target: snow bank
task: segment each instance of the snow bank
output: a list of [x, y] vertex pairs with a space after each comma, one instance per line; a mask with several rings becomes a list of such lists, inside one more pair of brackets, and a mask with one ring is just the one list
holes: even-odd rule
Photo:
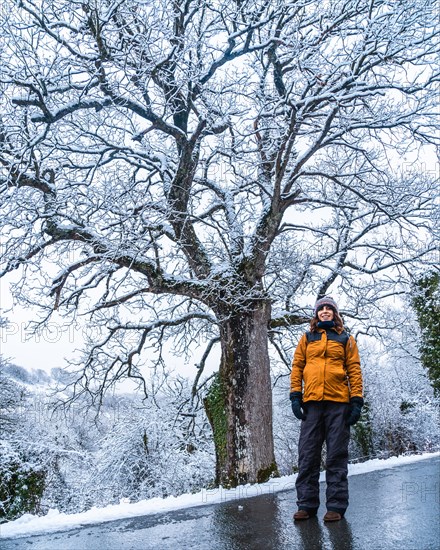
[[[134, 503], [127, 502], [123, 499], [118, 505], [110, 505], [103, 508], [93, 508], [86, 512], [71, 514], [61, 513], [57, 510], [50, 510], [47, 515], [42, 517], [26, 514], [16, 520], [0, 525], [0, 538], [29, 536], [66, 530], [103, 522], [170, 511], [186, 508], [243, 499], [293, 489], [297, 474], [274, 479], [260, 485], [246, 485], [231, 489], [218, 488], [210, 490], [204, 489], [196, 494], [186, 494], [175, 497], [155, 498]], [[349, 475], [357, 475], [398, 466], [437, 456], [440, 456], [440, 452], [380, 459], [375, 459], [362, 463], [349, 465]], [[325, 473], [321, 472], [321, 480], [324, 480]]]

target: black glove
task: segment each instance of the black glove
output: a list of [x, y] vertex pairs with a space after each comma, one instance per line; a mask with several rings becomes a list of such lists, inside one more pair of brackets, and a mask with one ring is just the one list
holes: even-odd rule
[[306, 416], [303, 411], [302, 406], [302, 393], [300, 392], [291, 392], [290, 395], [291, 405], [293, 413], [297, 419], [301, 420], [305, 420]]
[[350, 399], [350, 406], [348, 414], [346, 421], [346, 425], [351, 426], [357, 423], [360, 418], [362, 409], [364, 402], [363, 398], [359, 397], [354, 397]]

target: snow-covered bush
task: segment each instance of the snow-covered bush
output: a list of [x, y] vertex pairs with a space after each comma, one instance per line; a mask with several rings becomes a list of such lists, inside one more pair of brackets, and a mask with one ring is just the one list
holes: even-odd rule
[[90, 508], [118, 502], [122, 497], [134, 501], [146, 498], [176, 495], [197, 490], [212, 483], [215, 473], [215, 457], [210, 428], [202, 410], [183, 406], [182, 383], [186, 384], [185, 391], [189, 393], [188, 383], [179, 381], [180, 390], [176, 393], [167, 388], [145, 404], [135, 395], [110, 396], [102, 403], [100, 414], [78, 402], [67, 409], [55, 408], [55, 396], [23, 383], [29, 380], [20, 370], [12, 369], [9, 376], [19, 373], [15, 381], [4, 374], [0, 378], [0, 386], [5, 397], [2, 402], [2, 422], [10, 428], [2, 433], [0, 467], [0, 503], [2, 516], [9, 520], [26, 512], [39, 513], [54, 507], [65, 512], [79, 512]]
[[12, 366], [0, 359], [0, 395], [1, 399], [0, 412], [1, 431], [0, 448], [0, 521], [13, 519], [27, 512], [35, 513], [39, 512], [42, 495], [45, 487], [46, 472], [37, 455], [27, 446], [27, 442], [23, 437], [22, 428], [26, 420], [26, 408], [29, 398], [29, 394], [24, 387], [9, 377], [5, 372]]
[[273, 397], [274, 409], [274, 431], [275, 455], [280, 475], [288, 475], [297, 471], [298, 459], [297, 451], [300, 428], [300, 422], [293, 416], [289, 396], [289, 388], [290, 384], [288, 375], [278, 379], [274, 387]]
[[30, 513], [37, 514], [40, 510], [41, 501], [45, 485], [46, 471], [38, 461], [38, 457], [27, 456], [24, 454], [12, 444], [6, 441], [0, 441], [0, 522], [6, 520], [11, 520], [21, 516], [25, 513]]
[[208, 431], [190, 436], [186, 433], [185, 424], [176, 414], [176, 409], [164, 400], [159, 408], [155, 406], [137, 408], [134, 402], [126, 401], [119, 417], [102, 438], [95, 459], [96, 469], [94, 475], [95, 484], [99, 485], [106, 501], [113, 502], [123, 497], [132, 500], [138, 500], [157, 496], [162, 497], [196, 491], [212, 482], [215, 469], [215, 460], [211, 437]]

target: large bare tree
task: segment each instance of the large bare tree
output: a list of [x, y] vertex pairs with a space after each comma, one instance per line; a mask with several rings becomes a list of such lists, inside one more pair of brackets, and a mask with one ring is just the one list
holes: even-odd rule
[[163, 361], [162, 344], [171, 338], [178, 354], [192, 344], [206, 345], [196, 382], [212, 349], [220, 342], [220, 369], [205, 398], [205, 407], [213, 429], [217, 456], [217, 481], [225, 485], [263, 481], [276, 471], [272, 431], [272, 404], [268, 340], [282, 355], [281, 330], [304, 323], [316, 298], [338, 288], [347, 315], [364, 316], [382, 299], [402, 290], [415, 261], [432, 261], [435, 247], [430, 225], [436, 184], [427, 171], [400, 169], [401, 155], [411, 158], [435, 145], [438, 136], [435, 116], [439, 77], [437, 6], [435, 0], [336, 0], [329, 2], [314, 0], [187, 0], [182, 2], [159, 0], [6, 0], [2, 13], [1, 223], [3, 227], [3, 274], [22, 269], [16, 296], [42, 307], [44, 322], [58, 309], [68, 319], [78, 311], [89, 314], [89, 323], [97, 327], [74, 382], [75, 395], [88, 394], [96, 401], [122, 377], [131, 377], [145, 388], [145, 369]]

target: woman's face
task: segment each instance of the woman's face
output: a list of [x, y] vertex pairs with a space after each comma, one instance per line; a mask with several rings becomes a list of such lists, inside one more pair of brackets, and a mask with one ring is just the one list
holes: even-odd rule
[[330, 321], [334, 320], [334, 312], [332, 308], [328, 306], [324, 305], [317, 313], [317, 314], [319, 321]]

